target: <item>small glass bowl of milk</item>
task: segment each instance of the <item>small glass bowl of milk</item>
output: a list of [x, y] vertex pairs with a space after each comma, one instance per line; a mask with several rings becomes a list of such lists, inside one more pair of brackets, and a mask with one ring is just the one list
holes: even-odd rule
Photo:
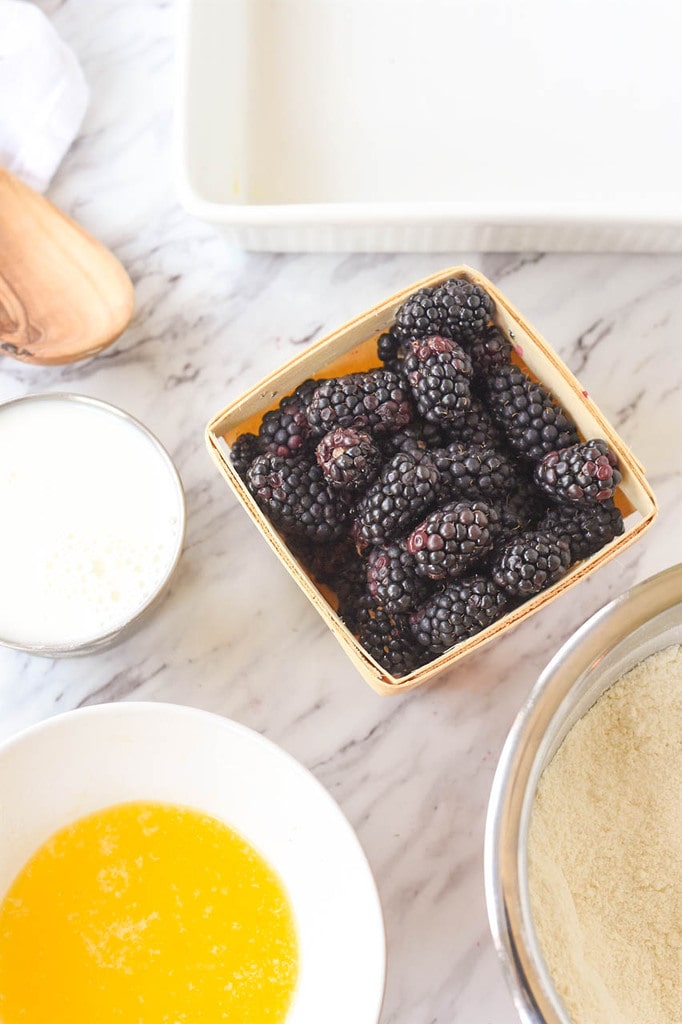
[[0, 644], [38, 655], [59, 656], [90, 653], [120, 640], [163, 595], [180, 558], [185, 533], [186, 511], [184, 491], [177, 470], [162, 444], [138, 421], [113, 405], [78, 394], [35, 394], [0, 405], [0, 532], [3, 542], [0, 576]]

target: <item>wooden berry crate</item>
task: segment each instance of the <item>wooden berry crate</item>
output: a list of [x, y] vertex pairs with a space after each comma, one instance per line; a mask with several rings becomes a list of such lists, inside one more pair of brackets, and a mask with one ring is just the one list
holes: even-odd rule
[[[330, 628], [362, 676], [380, 695], [396, 694], [418, 686], [519, 623], [574, 586], [636, 541], [651, 525], [659, 509], [641, 465], [573, 375], [539, 333], [489, 280], [473, 269], [458, 265], [421, 280], [363, 313], [314, 344], [218, 413], [206, 427], [206, 440], [211, 457], [257, 527]], [[503, 616], [487, 628], [402, 678], [395, 678], [369, 656], [335, 612], [335, 594], [317, 585], [255, 502], [230, 462], [229, 447], [240, 433], [257, 430], [264, 412], [274, 408], [306, 378], [336, 376], [377, 366], [376, 338], [392, 324], [397, 309], [415, 290], [436, 285], [452, 277], [461, 277], [486, 289], [495, 304], [494, 322], [514, 347], [514, 359], [546, 387], [572, 417], [582, 438], [604, 437], [619, 457], [622, 480], [615, 497], [626, 522], [624, 533], [590, 557], [574, 564], [561, 580]]]

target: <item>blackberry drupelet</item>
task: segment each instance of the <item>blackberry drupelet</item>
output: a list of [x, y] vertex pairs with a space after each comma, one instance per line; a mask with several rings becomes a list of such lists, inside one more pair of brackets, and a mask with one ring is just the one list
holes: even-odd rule
[[438, 335], [412, 341], [412, 350], [403, 361], [402, 372], [404, 379], [409, 383], [419, 414], [428, 421], [440, 424], [447, 422], [456, 422], [464, 417], [471, 405], [471, 392], [470, 381], [473, 371], [471, 359], [457, 343]]
[[259, 431], [260, 451], [287, 458], [300, 451], [312, 432], [307, 418], [307, 408], [308, 402], [317, 384], [315, 380], [309, 379], [300, 384], [294, 393], [283, 398], [276, 410], [271, 410], [264, 415]]
[[457, 579], [410, 616], [410, 626], [416, 641], [434, 655], [443, 653], [458, 643], [486, 628], [503, 614], [507, 601], [506, 596], [493, 581], [481, 575]]
[[560, 539], [565, 539], [569, 544], [573, 561], [584, 559], [595, 553], [612, 540], [624, 532], [623, 516], [613, 503], [604, 502], [587, 508], [555, 506], [547, 510], [538, 523], [538, 529], [552, 533]]
[[367, 564], [367, 590], [371, 597], [389, 613], [406, 613], [415, 609], [426, 597], [429, 589], [423, 578], [415, 573], [415, 559], [402, 542], [395, 542], [384, 547], [371, 549]]
[[494, 559], [491, 573], [493, 581], [509, 595], [516, 597], [525, 598], [538, 593], [548, 587], [565, 574], [571, 562], [571, 551], [567, 541], [553, 534], [537, 529], [521, 533], [506, 544]]
[[474, 380], [481, 381], [491, 372], [510, 363], [512, 349], [511, 345], [496, 327], [492, 326], [484, 329], [483, 333], [477, 337], [466, 347], [472, 360], [474, 371]]
[[264, 454], [256, 458], [247, 472], [247, 482], [250, 492], [274, 524], [289, 534], [309, 537], [319, 543], [329, 542], [340, 538], [345, 530], [347, 512], [325, 480], [321, 469], [314, 460], [306, 454], [284, 458], [270, 454]]
[[378, 475], [382, 459], [381, 453], [369, 434], [350, 427], [334, 429], [324, 436], [318, 444], [315, 452], [317, 461], [321, 467], [328, 483], [335, 489], [354, 492], [365, 490]]
[[250, 466], [253, 461], [261, 451], [259, 439], [254, 433], [245, 433], [238, 436], [235, 441], [230, 450], [230, 457], [233, 465], [236, 471], [242, 479], [246, 479], [246, 475]]
[[535, 483], [553, 501], [562, 504], [589, 506], [611, 500], [621, 479], [617, 457], [603, 439], [593, 439], [582, 443], [578, 443], [548, 453], [535, 468]]
[[396, 536], [406, 533], [436, 503], [441, 476], [430, 454], [416, 450], [397, 452], [382, 469], [379, 479], [373, 483], [357, 505], [353, 534], [359, 547], [380, 546]]
[[499, 501], [514, 488], [516, 480], [516, 469], [508, 459], [494, 448], [479, 446], [467, 446], [454, 441], [445, 448], [433, 452], [434, 461], [441, 473], [441, 493], [446, 498], [481, 498], [487, 501]]
[[370, 371], [348, 375], [319, 382], [313, 393], [307, 408], [307, 416], [314, 435], [320, 437], [335, 428], [353, 427], [371, 432], [377, 435], [392, 433], [407, 425], [413, 419], [413, 407], [407, 386], [395, 372], [384, 369], [375, 369]]
[[470, 408], [455, 422], [442, 424], [442, 433], [446, 434], [447, 438], [441, 445], [432, 444], [431, 447], [444, 447], [451, 442], [457, 441], [465, 445], [475, 445], [498, 448], [502, 445], [502, 435], [481, 400], [472, 391]]
[[466, 348], [477, 338], [481, 336], [486, 328], [492, 325], [493, 301], [482, 287], [459, 278], [451, 278], [435, 288], [431, 297], [439, 318], [441, 331], [428, 333], [441, 333], [457, 341]]
[[413, 559], [413, 572], [432, 580], [452, 580], [468, 571], [490, 551], [500, 530], [500, 518], [496, 509], [481, 501], [464, 500], [448, 504], [432, 512], [410, 533], [405, 542], [405, 547]]
[[535, 462], [551, 451], [578, 443], [579, 438], [574, 425], [566, 413], [552, 398], [549, 392], [540, 384], [532, 381], [519, 366], [512, 364], [497, 368], [486, 380], [486, 394], [489, 408], [494, 419], [505, 435], [508, 442], [518, 453]]
[[392, 331], [393, 335], [402, 341], [408, 342], [413, 339], [441, 333], [441, 314], [432, 297], [433, 289], [425, 288], [414, 293], [396, 310], [395, 321]]

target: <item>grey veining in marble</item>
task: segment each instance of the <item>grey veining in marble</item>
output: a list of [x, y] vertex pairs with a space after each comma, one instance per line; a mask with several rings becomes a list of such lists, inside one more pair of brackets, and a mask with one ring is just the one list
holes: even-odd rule
[[[116, 252], [136, 285], [137, 311], [131, 327], [115, 345], [90, 362], [62, 368], [38, 368], [3, 359], [0, 368], [0, 400], [40, 390], [74, 390], [118, 404], [140, 418], [170, 448], [187, 490], [189, 518], [186, 549], [169, 597], [141, 632], [111, 651], [78, 660], [43, 661], [0, 648], [0, 738], [54, 713], [93, 702], [144, 699], [183, 702], [227, 715], [268, 735], [308, 766], [336, 798], [359, 834], [376, 876], [385, 912], [390, 959], [383, 1024], [514, 1024], [516, 1019], [489, 938], [482, 883], [482, 840], [486, 803], [497, 756], [516, 712], [546, 660], [588, 615], [626, 587], [682, 558], [680, 530], [682, 409], [682, 260], [676, 257], [457, 253], [433, 255], [251, 255], [231, 251], [213, 229], [189, 218], [175, 200], [172, 177], [173, 4], [151, 0], [42, 0], [41, 5], [80, 57], [92, 92], [91, 106], [82, 129], [48, 195]], [[203, 429], [211, 415], [309, 343], [386, 295], [436, 270], [461, 261], [479, 268], [502, 288], [559, 352], [645, 466], [661, 506], [658, 521], [643, 541], [519, 628], [418, 691], [395, 698], [379, 698], [368, 688], [232, 497], [204, 450]]]

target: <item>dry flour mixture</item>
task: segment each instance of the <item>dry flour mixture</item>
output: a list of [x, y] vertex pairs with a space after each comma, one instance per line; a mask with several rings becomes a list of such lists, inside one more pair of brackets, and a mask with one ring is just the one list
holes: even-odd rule
[[532, 814], [529, 841], [529, 878], [532, 912], [547, 965], [574, 1024], [682, 1024], [682, 648], [677, 645], [664, 649], [636, 666], [611, 687], [573, 728], [541, 778]]

